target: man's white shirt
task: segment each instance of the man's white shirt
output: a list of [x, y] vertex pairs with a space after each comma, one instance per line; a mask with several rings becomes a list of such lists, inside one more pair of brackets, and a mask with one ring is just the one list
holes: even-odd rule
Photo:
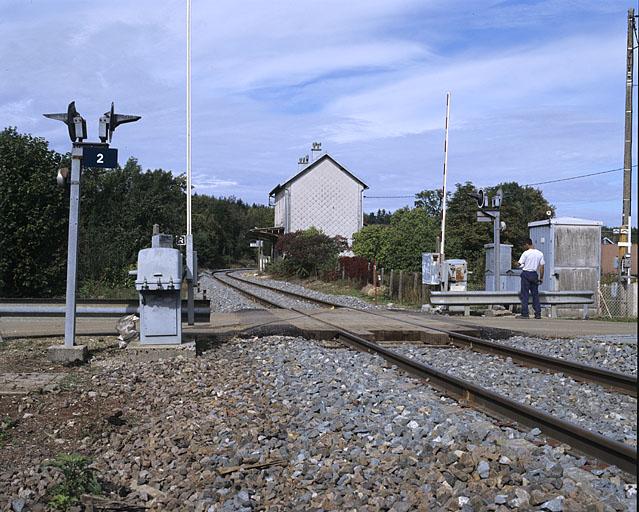
[[532, 248], [527, 250], [523, 252], [519, 260], [519, 263], [522, 267], [522, 271], [537, 271], [540, 265], [545, 265], [544, 257], [542, 252], [536, 249]]

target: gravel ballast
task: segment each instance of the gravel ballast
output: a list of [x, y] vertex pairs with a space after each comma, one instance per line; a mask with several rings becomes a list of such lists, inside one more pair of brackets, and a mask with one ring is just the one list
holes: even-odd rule
[[578, 382], [561, 373], [549, 373], [536, 368], [523, 367], [516, 364], [510, 359], [459, 348], [443, 349], [422, 348], [410, 346], [396, 350], [418, 361], [425, 363], [525, 404], [539, 409], [587, 429], [633, 446], [637, 445], [637, 419], [636, 415], [637, 399], [626, 395], [610, 391], [596, 384]]
[[[103, 397], [127, 397], [119, 411], [105, 410], [103, 420], [77, 444], [76, 450], [94, 456], [97, 474], [123, 502], [147, 505], [152, 510], [244, 511], [259, 510], [397, 510], [626, 510], [634, 508], [635, 479], [613, 467], [602, 470], [566, 453], [564, 445], [550, 446], [534, 431], [527, 434], [499, 424], [477, 411], [461, 407], [415, 379], [409, 377], [370, 354], [332, 348], [305, 339], [275, 336], [245, 340], [237, 339], [209, 351], [198, 359], [177, 359], [147, 363], [130, 362], [116, 356], [91, 363], [92, 376], [78, 393], [77, 401], [99, 404]], [[24, 499], [31, 508], [58, 478], [40, 461], [34, 460], [16, 472], [9, 468], [0, 469], [0, 502], [5, 507], [11, 500]], [[65, 442], [65, 430], [51, 434]], [[116, 415], [118, 422], [107, 421]]]
[[[247, 290], [248, 292], [272, 302], [285, 309], [290, 308], [307, 309], [314, 310], [320, 308], [317, 304], [309, 301], [299, 300], [279, 293], [245, 283], [234, 280], [218, 272], [216, 279], [208, 276], [202, 285], [208, 286], [208, 282], [215, 283], [218, 289], [225, 288], [232, 291], [236, 295], [242, 295], [231, 288], [220, 283], [220, 281], [229, 283]], [[242, 309], [252, 309], [239, 304], [237, 310]], [[249, 301], [252, 305], [257, 303]], [[249, 299], [244, 299], [245, 303]]]
[[604, 336], [577, 337], [570, 339], [544, 339], [532, 337], [514, 336], [504, 340], [492, 340], [498, 343], [550, 356], [579, 362], [590, 365], [597, 366], [624, 373], [637, 375], [637, 336], [608, 335]]
[[237, 276], [249, 280], [275, 288], [287, 291], [303, 294], [310, 297], [333, 302], [342, 306], [360, 309], [377, 309], [381, 307], [349, 295], [337, 295], [327, 294], [313, 290], [291, 282], [270, 279], [263, 277], [259, 277], [253, 272], [242, 271], [237, 273]]
[[263, 309], [263, 306], [249, 300], [233, 289], [220, 283], [209, 275], [205, 273], [199, 276], [200, 287], [207, 290], [206, 298], [210, 300], [212, 312], [232, 312], [247, 309]]

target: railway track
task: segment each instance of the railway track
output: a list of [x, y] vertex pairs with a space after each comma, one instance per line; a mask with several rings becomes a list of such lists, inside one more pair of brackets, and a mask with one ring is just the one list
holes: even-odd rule
[[[375, 354], [435, 387], [454, 399], [501, 419], [506, 418], [531, 428], [538, 428], [548, 436], [569, 445], [574, 449], [608, 463], [613, 464], [630, 473], [637, 475], [637, 455], [636, 448], [588, 430], [572, 423], [555, 417], [539, 409], [528, 406], [470, 382], [443, 372], [435, 368], [378, 345], [325, 320], [320, 321], [336, 329], [340, 341], [351, 348]], [[636, 377], [546, 356], [536, 354], [492, 343], [483, 339], [437, 328], [456, 341], [456, 345], [511, 358], [529, 366], [535, 366], [572, 375], [581, 380], [598, 383], [636, 396]], [[268, 307], [282, 308], [282, 304], [247, 290], [247, 285], [264, 289], [300, 300], [316, 303], [323, 307], [342, 308], [346, 307], [328, 300], [318, 299], [287, 290], [283, 290], [233, 275], [231, 270], [209, 274], [214, 278], [244, 295]], [[306, 316], [312, 316], [307, 310], [290, 306], [285, 308]], [[378, 312], [356, 309], [376, 316], [386, 316]], [[408, 320], [402, 320], [409, 324], [424, 326]]]
[[[501, 357], [509, 357], [523, 365], [549, 370], [553, 372], [561, 372], [581, 381], [595, 383], [632, 396], [637, 397], [637, 377], [623, 373], [532, 352], [496, 343], [477, 337], [429, 325], [428, 329], [446, 334], [454, 345], [479, 352], [497, 355]], [[312, 297], [287, 290], [283, 290], [234, 275], [229, 271], [224, 271], [225, 276], [233, 280], [280, 294], [299, 300], [316, 303], [320, 306], [355, 310], [383, 318], [388, 316], [378, 311], [348, 307], [332, 301]], [[406, 319], [401, 319], [394, 316], [392, 320], [423, 328], [423, 324]], [[282, 307], [267, 300], [263, 304], [270, 307]], [[259, 296], [248, 294], [258, 302], [262, 300]], [[233, 286], [228, 281], [224, 281], [226, 285]], [[241, 292], [241, 287], [233, 287]]]

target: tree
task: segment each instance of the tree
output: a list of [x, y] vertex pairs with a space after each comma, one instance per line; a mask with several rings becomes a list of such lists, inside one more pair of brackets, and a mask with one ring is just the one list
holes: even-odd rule
[[438, 220], [428, 215], [424, 209], [416, 208], [403, 208], [395, 212], [391, 221], [391, 230], [387, 250], [382, 259], [385, 267], [399, 270], [416, 271], [421, 270], [421, 252], [434, 252], [438, 230]]
[[[63, 295], [65, 287], [69, 195], [55, 184], [56, 169], [62, 164], [69, 165], [70, 156], [51, 151], [44, 139], [20, 134], [13, 128], [6, 128], [0, 135], [0, 266], [0, 296], [42, 296]], [[131, 157], [124, 166], [113, 169], [87, 168], [82, 171], [78, 272], [79, 289], [91, 294], [91, 290], [131, 285], [127, 270], [136, 263], [138, 250], [149, 247], [153, 224], [158, 224], [163, 232], [177, 235], [185, 232], [185, 178], [162, 169], [144, 171], [136, 159]], [[262, 205], [249, 205], [235, 198], [215, 198], [196, 194], [193, 198], [193, 231], [201, 267], [225, 266], [254, 256], [254, 251], [249, 248], [250, 228], [273, 226], [273, 209]]]
[[469, 269], [473, 273], [468, 277], [472, 284], [478, 286], [483, 283], [484, 263], [484, 244], [492, 242], [492, 224], [476, 222], [477, 202], [469, 196], [475, 190], [475, 186], [470, 182], [463, 184], [456, 184], [456, 188], [447, 205], [447, 215], [445, 249], [445, 257], [450, 258], [459, 258], [467, 260]]
[[[414, 207], [424, 209], [429, 216], [439, 219], [442, 214], [442, 198], [443, 194], [442, 190], [437, 189], [433, 190], [424, 190], [416, 194], [415, 195]], [[450, 192], [447, 192], [447, 201], [451, 196]]]
[[505, 182], [488, 190], [491, 195], [495, 193], [499, 187], [503, 190], [503, 200], [501, 210], [501, 219], [506, 223], [506, 227], [502, 234], [502, 243], [508, 243], [513, 245], [513, 257], [518, 252], [523, 251], [525, 242], [529, 235], [528, 223], [548, 218], [547, 211], [554, 217], [555, 207], [546, 200], [540, 190], [529, 186], [522, 186], [515, 182]]
[[109, 169], [83, 169], [81, 192], [81, 211], [79, 273], [80, 281], [97, 282], [107, 286], [125, 286], [128, 281], [127, 269], [136, 263], [138, 250], [149, 246], [153, 225], [158, 224], [163, 232], [176, 235], [184, 232], [185, 218], [185, 181], [183, 176], [174, 176], [171, 172], [160, 169], [143, 171], [136, 158], [130, 158], [123, 168]]
[[[475, 186], [469, 181], [464, 184], [456, 184], [456, 189], [448, 202], [447, 211], [446, 242], [445, 253], [447, 258], [461, 258], [467, 260], [469, 269], [473, 272], [469, 279], [472, 285], [479, 287], [484, 283], [485, 257], [484, 245], [493, 242], [492, 223], [480, 223], [476, 221], [477, 203], [469, 194], [475, 190]], [[546, 218], [546, 211], [554, 212], [554, 207], [547, 202], [540, 190], [529, 187], [523, 187], [513, 182], [501, 184], [486, 190], [491, 198], [500, 186], [504, 193], [501, 211], [501, 220], [506, 223], [506, 228], [501, 234], [501, 242], [513, 244], [513, 256], [516, 260], [528, 235], [528, 223]]]
[[365, 226], [359, 231], [353, 235], [353, 242], [352, 247], [353, 251], [356, 255], [364, 257], [371, 261], [380, 259], [383, 254], [388, 254], [389, 235], [391, 230], [390, 226], [377, 224], [373, 224]]
[[424, 209], [416, 208], [403, 208], [393, 213], [390, 226], [371, 225], [362, 229], [354, 236], [353, 249], [356, 255], [377, 260], [380, 265], [391, 269], [415, 271], [421, 268], [421, 252], [430, 252], [434, 250], [437, 233], [437, 220], [427, 214]]
[[68, 200], [63, 189], [57, 187], [55, 178], [62, 156], [48, 148], [48, 144], [44, 139], [18, 133], [15, 128], [6, 128], [0, 134], [0, 220], [0, 295], [7, 297], [12, 296], [32, 297], [57, 295], [64, 291], [65, 279], [66, 246], [68, 223]]
[[364, 213], [364, 225], [383, 224], [390, 224], [392, 214], [393, 213], [384, 209], [378, 209], [376, 213], [374, 212], [368, 213]]
[[[193, 223], [194, 241], [197, 248], [201, 266], [211, 268], [222, 268], [246, 260], [252, 260], [255, 256], [255, 250], [249, 247], [249, 243], [254, 237], [249, 231], [256, 227], [265, 227], [272, 226], [274, 221], [272, 208], [262, 205], [250, 205], [233, 197], [223, 198], [194, 194], [193, 199]], [[267, 254], [270, 250], [267, 242], [264, 250]]]

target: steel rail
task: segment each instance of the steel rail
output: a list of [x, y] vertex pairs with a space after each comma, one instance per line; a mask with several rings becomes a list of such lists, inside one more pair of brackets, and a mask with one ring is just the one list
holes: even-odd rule
[[[282, 308], [282, 305], [276, 303], [260, 296], [256, 295], [241, 287], [237, 285], [220, 278], [216, 273], [212, 273], [211, 276], [212, 278], [217, 280], [227, 286], [235, 290], [242, 295], [243, 295], [252, 300], [252, 301], [265, 306], [277, 308]], [[226, 273], [227, 277], [234, 278]]]
[[[607, 369], [536, 353], [485, 340], [481, 338], [460, 333], [431, 325], [426, 326], [418, 322], [392, 317], [395, 321], [447, 334], [453, 344], [479, 352], [509, 357], [521, 364], [563, 373], [571, 376], [580, 381], [590, 382], [611, 388], [616, 391], [632, 396], [637, 397], [637, 376], [627, 374]], [[277, 288], [260, 283], [254, 283], [250, 280], [226, 273], [229, 278], [298, 298], [304, 298], [309, 301], [317, 301], [323, 304], [329, 304], [333, 306], [362, 312], [380, 317], [387, 318], [385, 314], [369, 310], [355, 308], [341, 305], [335, 302], [319, 299], [290, 291], [282, 291]]]
[[272, 291], [301, 300], [312, 302], [331, 308], [342, 308], [346, 307], [332, 301], [309, 296], [291, 291], [283, 290], [260, 283], [256, 283], [250, 280], [233, 275], [232, 277], [229, 273], [237, 271], [237, 270], [223, 272], [229, 277], [247, 284], [266, 289]]
[[634, 447], [611, 439], [550, 415], [545, 412], [510, 399], [482, 387], [440, 371], [429, 365], [417, 362], [397, 353], [379, 346], [348, 332], [340, 332], [338, 337], [347, 339], [347, 344], [354, 348], [380, 355], [390, 362], [418, 377], [427, 380], [429, 384], [441, 390], [446, 394], [494, 416], [507, 418], [532, 428], [537, 427], [548, 436], [565, 443], [575, 449], [593, 457], [614, 465], [631, 474], [637, 475], [637, 451]]
[[[566, 444], [583, 453], [614, 465], [631, 474], [637, 475], [637, 450], [633, 447], [585, 429], [577, 425], [554, 417], [540, 410], [510, 399], [482, 387], [441, 371], [431, 366], [416, 361], [364, 339], [328, 321], [312, 317], [336, 329], [338, 338], [351, 348], [379, 355], [389, 362], [419, 378], [453, 398], [498, 418], [505, 418], [530, 427], [537, 427], [548, 436]], [[290, 306], [288, 309], [305, 316], [312, 316], [307, 312]], [[255, 295], [244, 288], [241, 292], [249, 297]], [[261, 298], [275, 307], [282, 307], [275, 302]], [[241, 289], [238, 285], [227, 284], [235, 289]], [[228, 284], [223, 280], [219, 279], [221, 283]]]
[[[453, 344], [479, 352], [508, 357], [524, 365], [560, 372], [571, 376], [580, 381], [590, 382], [611, 388], [616, 391], [632, 396], [637, 397], [637, 377], [632, 375], [607, 369], [536, 353], [486, 340], [476, 337], [433, 326], [426, 327], [438, 332], [446, 333], [450, 338]], [[423, 326], [419, 323], [404, 319], [397, 320], [410, 325]], [[386, 317], [386, 315], [374, 312], [368, 312], [377, 316]]]

